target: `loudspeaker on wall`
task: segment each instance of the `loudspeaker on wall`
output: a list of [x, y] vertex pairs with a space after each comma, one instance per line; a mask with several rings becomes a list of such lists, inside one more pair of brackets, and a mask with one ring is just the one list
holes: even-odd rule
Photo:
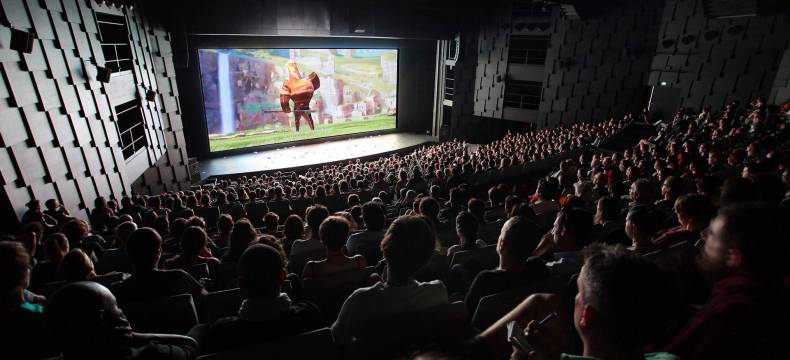
[[97, 74], [96, 76], [97, 80], [105, 83], [109, 83], [112, 72], [112, 70], [108, 68], [104, 67], [97, 67]]
[[11, 29], [11, 38], [10, 47], [12, 50], [19, 51], [25, 53], [32, 53], [33, 47], [33, 42], [35, 38], [32, 33], [16, 29]]

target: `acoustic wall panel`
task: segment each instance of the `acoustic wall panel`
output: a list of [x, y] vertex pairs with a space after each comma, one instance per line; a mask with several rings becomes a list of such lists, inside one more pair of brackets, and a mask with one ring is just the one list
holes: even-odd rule
[[[167, 175], [156, 180], [157, 188], [182, 189], [189, 186], [189, 176], [185, 169], [186, 152], [183, 142], [166, 140], [183, 138], [177, 95], [170, 85], [175, 83], [175, 75], [163, 66], [158, 71], [149, 66], [154, 55], [172, 63], [172, 56], [159, 56], [159, 48], [169, 49], [169, 37], [158, 25], [147, 23], [140, 6], [135, 6], [133, 11], [125, 10], [125, 17], [139, 38], [134, 38], [136, 65], [126, 87], [136, 96], [148, 89], [158, 90], [157, 81], [167, 82], [166, 93], [144, 107], [152, 147], [147, 149], [142, 167], [135, 175], [121, 153], [114, 111], [114, 100], [106, 85], [96, 80], [96, 67], [105, 64], [94, 11], [105, 11], [107, 6], [84, 0], [0, 0], [0, 5], [8, 21], [8, 25], [0, 25], [0, 156], [0, 181], [4, 208], [10, 208], [19, 218], [25, 210], [25, 204], [32, 199], [45, 200], [56, 197], [74, 216], [86, 219], [97, 195], [117, 199], [131, 193], [132, 182], [150, 168], [159, 173], [161, 167], [166, 167]], [[11, 29], [35, 33], [32, 53], [20, 53], [9, 48]], [[150, 192], [150, 188], [144, 185], [134, 187], [137, 192]], [[157, 45], [151, 46], [148, 33], [156, 35]], [[168, 117], [168, 127], [162, 127], [162, 116]], [[165, 111], [161, 104], [165, 103], [164, 96], [171, 111]], [[16, 219], [2, 219], [13, 226]]]
[[547, 54], [544, 86], [539, 118], [539, 127], [549, 127], [583, 121], [601, 121], [613, 116], [622, 116], [629, 112], [639, 112], [644, 105], [643, 93], [651, 63], [663, 61], [654, 58], [664, 0], [636, 0], [625, 2], [620, 6], [610, 8], [600, 17], [582, 20], [572, 20], [564, 17], [560, 11], [553, 14], [550, 32], [550, 46]]

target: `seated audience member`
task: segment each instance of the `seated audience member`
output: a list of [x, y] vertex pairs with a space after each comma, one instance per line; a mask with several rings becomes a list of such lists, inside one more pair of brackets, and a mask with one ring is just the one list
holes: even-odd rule
[[642, 254], [646, 254], [661, 249], [654, 242], [659, 226], [659, 218], [656, 214], [656, 212], [651, 206], [645, 205], [631, 206], [626, 216], [625, 231], [632, 243], [629, 249], [636, 251]]
[[19, 230], [16, 234], [15, 239], [22, 244], [29, 255], [31, 259], [31, 266], [37, 266], [37, 255], [41, 255], [37, 252], [39, 242], [43, 241], [44, 228], [41, 223], [32, 222], [20, 226]]
[[658, 233], [654, 243], [660, 247], [685, 242], [693, 244], [700, 239], [701, 232], [708, 227], [711, 220], [716, 214], [716, 208], [706, 196], [694, 194], [681, 196], [677, 199], [674, 208], [679, 226], [663, 230]]
[[235, 223], [230, 234], [229, 246], [227, 247], [222, 259], [225, 262], [233, 262], [237, 261], [246, 248], [257, 241], [258, 237], [258, 232], [247, 219], [241, 219]]
[[273, 212], [269, 212], [264, 215], [263, 220], [264, 228], [262, 233], [278, 237], [282, 235], [278, 232], [279, 216]]
[[154, 229], [144, 227], [133, 232], [127, 243], [127, 252], [133, 268], [132, 276], [114, 285], [112, 290], [121, 303], [139, 302], [157, 299], [187, 293], [192, 295], [195, 303], [201, 304], [207, 293], [203, 286], [191, 276], [182, 270], [161, 270], [157, 268], [162, 252], [162, 239]]
[[308, 261], [304, 268], [302, 278], [313, 278], [346, 271], [362, 269], [367, 266], [365, 258], [360, 255], [355, 255], [350, 257], [343, 254], [343, 246], [348, 236], [350, 226], [347, 220], [339, 216], [329, 216], [321, 224], [319, 228], [319, 237], [326, 249], [326, 259], [318, 261]]
[[336, 342], [345, 345], [349, 344], [356, 331], [370, 321], [418, 311], [449, 302], [447, 292], [442, 282], [437, 280], [423, 283], [416, 281], [413, 277], [416, 272], [428, 263], [429, 259], [433, 256], [436, 244], [436, 239], [431, 225], [423, 217], [406, 215], [398, 218], [391, 224], [385, 235], [381, 245], [383, 256], [387, 263], [385, 276], [386, 280], [369, 287], [356, 290], [344, 303], [337, 319], [331, 328]]
[[488, 190], [489, 204], [490, 207], [486, 210], [485, 215], [485, 219], [488, 221], [493, 221], [507, 218], [507, 213], [505, 209], [504, 202], [507, 195], [508, 190], [506, 187], [494, 186]]
[[505, 200], [505, 204], [504, 206], [507, 219], [508, 217], [516, 216], [515, 212], [523, 203], [523, 199], [516, 195], [508, 195]]
[[538, 319], [530, 319], [525, 331], [527, 340], [535, 350], [529, 355], [516, 348], [510, 359], [633, 359], [676, 360], [676, 356], [666, 353], [644, 353], [643, 347], [650, 343], [664, 330], [666, 323], [667, 304], [671, 302], [669, 284], [663, 273], [651, 262], [636, 254], [618, 247], [604, 249], [587, 256], [577, 281], [578, 290], [573, 307], [572, 324], [582, 341], [581, 356], [567, 354], [574, 349], [567, 347], [568, 339], [559, 328], [571, 325], [568, 316], [559, 316], [546, 326], [538, 326]]
[[90, 219], [91, 227], [96, 231], [103, 233], [108, 230], [108, 226], [110, 218], [115, 215], [113, 211], [109, 208], [106, 199], [102, 196], [100, 196], [95, 199], [94, 204], [94, 209], [91, 211], [89, 219]]
[[554, 198], [558, 195], [558, 185], [555, 179], [541, 179], [538, 184], [536, 192], [537, 197], [537, 201], [531, 204], [536, 216], [539, 225], [547, 228], [551, 226], [552, 222], [555, 218], [556, 214], [561, 208]]
[[488, 244], [492, 244], [495, 242], [504, 223], [504, 220], [500, 220], [495, 222], [487, 222], [485, 219], [485, 206], [484, 202], [476, 198], [472, 198], [468, 200], [467, 208], [468, 212], [477, 219], [479, 226], [478, 232], [480, 237]]
[[544, 238], [542, 242], [535, 251], [538, 252], [545, 241], [550, 245], [545, 254], [549, 256], [546, 266], [553, 275], [566, 278], [576, 273], [580, 270], [582, 264], [581, 251], [583, 247], [590, 243], [592, 239], [592, 230], [593, 228], [592, 217], [588, 212], [580, 208], [567, 208], [562, 210], [558, 213], [550, 235]]
[[249, 195], [250, 200], [246, 207], [246, 216], [252, 221], [254, 226], [259, 227], [264, 226], [263, 219], [264, 215], [270, 211], [266, 203], [263, 199], [259, 199], [256, 191], [252, 191]]
[[313, 304], [308, 302], [293, 302], [286, 293], [281, 292], [281, 286], [286, 276], [285, 260], [275, 248], [262, 244], [255, 244], [246, 249], [239, 260], [239, 284], [246, 294], [246, 298], [242, 303], [236, 316], [218, 319], [199, 334], [198, 338], [203, 354], [270, 341], [279, 338], [292, 336], [323, 327], [322, 316], [319, 309]]
[[20, 221], [21, 224], [25, 224], [33, 222], [37, 222], [42, 224], [47, 228], [57, 227], [58, 221], [45, 213], [41, 209], [41, 205], [39, 200], [34, 199], [34, 200], [29, 201], [26, 205], [28, 209], [23, 215]]
[[171, 269], [180, 269], [185, 270], [192, 266], [202, 264], [207, 264], [212, 275], [221, 262], [211, 255], [207, 248], [208, 242], [208, 237], [204, 229], [196, 226], [190, 226], [185, 229], [181, 235], [180, 244], [182, 253], [172, 258], [165, 261], [165, 267]]
[[68, 241], [63, 233], [54, 233], [46, 238], [44, 242], [44, 251], [46, 255], [46, 260], [37, 264], [32, 271], [31, 277], [34, 291], [42, 290], [45, 284], [61, 280], [59, 271], [61, 263], [64, 257], [69, 251], [69, 246]]
[[306, 220], [308, 225], [310, 236], [308, 239], [294, 241], [294, 242], [291, 248], [290, 256], [303, 253], [310, 253], [324, 250], [324, 247], [319, 238], [319, 228], [324, 219], [325, 219], [330, 215], [327, 207], [320, 205], [314, 205], [307, 209]]
[[384, 235], [384, 228], [386, 221], [386, 217], [382, 206], [373, 202], [367, 202], [362, 207], [362, 216], [366, 229], [363, 231], [356, 233], [350, 235], [346, 244], [346, 250], [348, 255], [360, 255], [364, 256], [368, 264], [376, 264], [381, 258], [381, 254], [380, 245]]
[[103, 253], [103, 249], [100, 245], [93, 241], [99, 239], [96, 235], [91, 235], [87, 223], [79, 219], [71, 219], [61, 225], [61, 230], [67, 238], [69, 240], [70, 248], [74, 249], [78, 248], [83, 250], [92, 260], [96, 261], [100, 259]]
[[[195, 215], [203, 218], [207, 224], [213, 225], [216, 224], [220, 216], [220, 209], [216, 204], [211, 206], [211, 199], [207, 196], [203, 196], [201, 199], [201, 206], [202, 207], [195, 209]], [[231, 222], [233, 220], [231, 217]]]
[[674, 219], [674, 208], [676, 200], [686, 192], [686, 184], [680, 177], [674, 176], [669, 176], [664, 181], [661, 188], [662, 199], [655, 201], [655, 205], [666, 219], [668, 224], [676, 224], [676, 219]]
[[226, 214], [221, 214], [218, 218], [216, 222], [217, 233], [214, 238], [214, 241], [219, 248], [227, 248], [230, 244], [230, 239], [234, 224], [233, 220], [231, 216]]
[[451, 258], [456, 252], [474, 250], [488, 245], [483, 240], [479, 238], [478, 233], [479, 225], [477, 219], [468, 212], [461, 211], [456, 218], [456, 233], [459, 239], [459, 243], [448, 248], [447, 252], [447, 256]]
[[620, 204], [618, 200], [609, 196], [605, 196], [598, 199], [594, 220], [595, 222], [595, 231], [597, 235], [597, 242], [610, 245], [622, 244], [627, 246], [631, 244], [631, 241], [625, 233], [624, 226], [620, 211]]
[[625, 210], [624, 208], [624, 212], [626, 212], [632, 207], [639, 205], [652, 205], [655, 192], [653, 185], [649, 180], [644, 178], [640, 178], [633, 182], [629, 190], [629, 197], [631, 202]]
[[76, 282], [65, 286], [55, 293], [46, 309], [45, 318], [62, 352], [63, 360], [80, 359], [118, 359], [141, 360], [157, 359], [166, 360], [189, 360], [197, 357], [197, 343], [190, 337], [178, 335], [136, 333], [132, 328], [119, 307], [113, 294], [106, 288], [98, 283], [88, 282]]
[[449, 200], [445, 203], [445, 207], [440, 212], [438, 216], [441, 221], [449, 221], [455, 218], [459, 212], [463, 210], [463, 206], [464, 202], [462, 193], [461, 189], [455, 187], [450, 190], [449, 195]]
[[296, 214], [292, 214], [287, 217], [284, 223], [283, 237], [282, 241], [284, 249], [286, 254], [290, 254], [291, 248], [295, 241], [304, 239], [304, 229], [305, 225], [300, 216]]
[[479, 273], [472, 283], [467, 293], [464, 301], [471, 315], [473, 314], [481, 298], [485, 296], [520, 287], [546, 279], [550, 276], [546, 266], [538, 257], [529, 257], [535, 249], [540, 239], [541, 235], [538, 225], [524, 217], [519, 216], [508, 219], [503, 226], [498, 240], [497, 249], [500, 261], [496, 270], [485, 270]]
[[94, 266], [90, 258], [80, 249], [71, 249], [63, 258], [59, 267], [60, 277], [67, 282], [72, 282], [83, 281], [87, 279], [96, 277]]
[[131, 234], [139, 227], [132, 221], [127, 221], [118, 225], [115, 230], [115, 238], [114, 247], [105, 251], [100, 262], [99, 261], [100, 268], [109, 271], [114, 271], [131, 272], [131, 264], [126, 249], [126, 245]]
[[663, 349], [687, 359], [773, 359], [786, 358], [790, 352], [790, 321], [786, 299], [782, 297], [782, 288], [786, 282], [788, 271], [787, 263], [790, 240], [790, 215], [786, 209], [773, 205], [752, 203], [735, 205], [723, 208], [711, 223], [703, 238], [704, 244], [698, 263], [699, 270], [712, 282], [713, 286], [707, 303], [688, 320]]
[[456, 232], [454, 227], [447, 226], [438, 219], [438, 215], [440, 210], [440, 205], [438, 201], [431, 197], [423, 197], [418, 200], [418, 213], [428, 219], [433, 226], [438, 239], [443, 246], [447, 246], [455, 243], [457, 240]]
[[25, 291], [30, 282], [30, 258], [23, 246], [17, 242], [7, 241], [0, 241], [0, 359], [15, 359], [36, 358], [56, 355], [56, 351], [51, 344], [43, 320], [43, 307], [39, 304], [30, 303], [26, 300]]
[[55, 199], [49, 199], [45, 201], [45, 207], [48, 209], [42, 212], [55, 220], [60, 224], [65, 222], [71, 217], [67, 209]]

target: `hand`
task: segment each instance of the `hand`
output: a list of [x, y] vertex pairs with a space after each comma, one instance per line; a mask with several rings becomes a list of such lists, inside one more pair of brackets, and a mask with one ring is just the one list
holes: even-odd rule
[[561, 354], [566, 350], [562, 340], [562, 336], [554, 326], [556, 324], [546, 324], [539, 326], [536, 320], [530, 321], [525, 330], [525, 336], [534, 349], [529, 355], [529, 359], [559, 359]]

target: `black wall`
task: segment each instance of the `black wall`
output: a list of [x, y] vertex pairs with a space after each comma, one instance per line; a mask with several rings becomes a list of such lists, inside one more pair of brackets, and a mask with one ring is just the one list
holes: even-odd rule
[[[187, 150], [190, 156], [204, 158], [214, 155], [209, 152], [197, 55], [198, 48], [387, 48], [399, 49], [398, 78], [398, 104], [397, 131], [424, 133], [430, 130], [432, 118], [433, 100], [433, 89], [435, 85], [435, 72], [436, 42], [432, 40], [414, 40], [359, 38], [271, 36], [195, 36], [188, 37], [189, 51], [182, 54], [175, 54], [174, 61], [187, 66], [177, 70], [178, 86], [182, 93], [192, 95], [181, 98], [184, 123], [184, 132], [187, 139]], [[279, 144], [258, 148], [263, 149], [283, 146]], [[188, 56], [188, 59], [178, 59], [177, 56]], [[238, 152], [246, 152], [250, 149], [239, 149]]]

